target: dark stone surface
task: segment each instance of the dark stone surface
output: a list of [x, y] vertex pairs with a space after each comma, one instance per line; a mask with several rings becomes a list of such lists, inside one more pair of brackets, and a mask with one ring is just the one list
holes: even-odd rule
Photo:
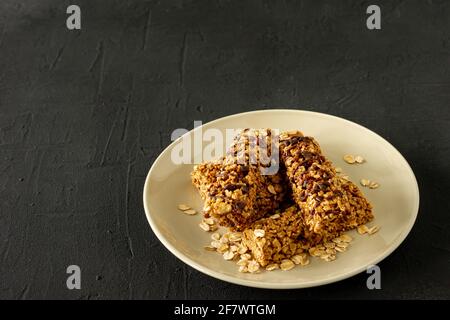
[[[54, 0], [30, 1], [5, 0], [0, 3], [0, 298], [92, 298], [231, 298], [240, 299], [263, 298], [450, 298], [450, 207], [448, 199], [450, 188], [450, 1], [375, 1], [382, 7], [382, 31], [369, 31], [365, 26], [366, 8], [373, 1], [158, 1], [75, 1], [82, 8], [82, 31], [68, 31], [65, 26], [67, 2]], [[411, 164], [420, 184], [421, 202], [419, 218], [409, 237], [393, 254], [382, 262], [382, 290], [370, 291], [365, 288], [365, 273], [328, 286], [301, 290], [275, 291], [239, 287], [206, 276], [181, 263], [161, 245], [148, 226], [141, 201], [144, 179], [154, 159], [169, 144], [171, 130], [181, 127], [191, 128], [194, 120], [208, 121], [226, 115], [249, 110], [279, 107], [312, 110], [341, 116], [372, 129], [393, 143]], [[82, 270], [82, 289], [69, 291], [65, 285], [68, 264], [78, 264]]]

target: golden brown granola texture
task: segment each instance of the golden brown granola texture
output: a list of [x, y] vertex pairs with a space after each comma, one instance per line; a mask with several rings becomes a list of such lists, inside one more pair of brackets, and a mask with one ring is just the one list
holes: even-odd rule
[[[271, 129], [259, 131], [253, 130], [242, 131], [236, 138], [227, 155], [216, 161], [203, 163], [196, 166], [191, 174], [192, 181], [199, 191], [204, 203], [204, 215], [215, 217], [220, 225], [237, 230], [242, 230], [258, 219], [275, 211], [284, 199], [288, 188], [284, 180], [283, 170], [278, 170], [275, 174], [265, 175], [260, 173], [268, 168], [260, 162], [259, 144], [253, 145], [249, 142], [251, 137], [260, 135], [269, 146], [272, 141]], [[253, 154], [257, 160], [253, 163], [249, 160]]]
[[[303, 250], [336, 238], [345, 231], [366, 223], [373, 219], [372, 208], [361, 192], [353, 183], [338, 176], [331, 162], [324, 157], [318, 143], [311, 137], [306, 137], [299, 131], [281, 133], [279, 143], [274, 150], [280, 154], [279, 169], [276, 174], [263, 176], [261, 168], [268, 167], [260, 162], [248, 163], [253, 155], [260, 161], [259, 145], [251, 142], [251, 136], [261, 135], [268, 144], [278, 141], [270, 129], [257, 130], [253, 129], [245, 129], [237, 135], [227, 155], [217, 161], [197, 165], [191, 175], [193, 182], [205, 203], [204, 210], [205, 217], [211, 216], [218, 220], [219, 224], [235, 230], [243, 231], [242, 241], [251, 251], [257, 262], [263, 267], [271, 263], [279, 263], [285, 259], [301, 254]], [[243, 158], [248, 162], [236, 163]]]
[[328, 241], [338, 236], [344, 231], [351, 229], [373, 220], [372, 207], [357, 187], [353, 183], [338, 176], [331, 162], [323, 156], [319, 144], [311, 137], [305, 137], [299, 133], [282, 137], [280, 143], [281, 157], [286, 169], [286, 173], [293, 191], [293, 197], [300, 210], [304, 220], [304, 237], [311, 244]]
[[[283, 259], [288, 258], [296, 254], [303, 253], [302, 244], [299, 240], [303, 230], [303, 218], [299, 211], [297, 206], [293, 205], [280, 214], [278, 213], [266, 218], [263, 218], [255, 222], [251, 227], [243, 231], [243, 242], [251, 251], [255, 259], [261, 266], [265, 266], [270, 263], [280, 263]], [[254, 230], [263, 230], [263, 236]]]

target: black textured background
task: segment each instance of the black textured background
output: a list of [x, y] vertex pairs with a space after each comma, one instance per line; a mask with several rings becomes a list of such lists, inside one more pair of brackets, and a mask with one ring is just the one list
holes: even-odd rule
[[[236, 298], [450, 298], [450, 208], [448, 198], [450, 175], [450, 1], [209, 1], [39, 1], [3, 0], [0, 5], [0, 298], [34, 299], [39, 298]], [[147, 223], [141, 201], [144, 179], [154, 159], [169, 144], [171, 130], [181, 127], [191, 128], [194, 120], [207, 121], [237, 112], [276, 107], [312, 110], [341, 116], [370, 128], [390, 140], [409, 161], [418, 179], [421, 193], [421, 207], [417, 223], [403, 245], [382, 263], [382, 290], [368, 291], [365, 286], [367, 275], [362, 274], [341, 282], [321, 287], [301, 290], [273, 291], [241, 287], [210, 278], [188, 267], [174, 257], [159, 243]], [[382, 8], [382, 31], [368, 31], [365, 25], [367, 5], [375, 3]], [[82, 31], [69, 31], [65, 26], [67, 5], [77, 3], [82, 9]], [[82, 289], [70, 291], [65, 286], [66, 266], [76, 264], [82, 268]]]

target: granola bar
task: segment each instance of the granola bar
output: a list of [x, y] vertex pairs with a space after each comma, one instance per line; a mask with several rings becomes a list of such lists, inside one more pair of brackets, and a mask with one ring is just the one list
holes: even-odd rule
[[306, 137], [299, 132], [281, 135], [280, 144], [281, 158], [286, 168], [286, 174], [289, 179], [295, 201], [300, 208], [304, 223], [304, 236], [312, 245], [335, 238], [344, 231], [354, 228], [373, 219], [372, 208], [361, 192], [353, 183], [338, 176], [331, 162], [324, 157], [318, 143], [311, 137]]
[[284, 198], [286, 193], [286, 188], [283, 182], [283, 176], [278, 169], [275, 174], [265, 174], [268, 168], [273, 167], [273, 162], [266, 163], [263, 159], [263, 152], [259, 143], [251, 143], [252, 135], [261, 135], [266, 143], [270, 145], [272, 141], [271, 130], [244, 130], [237, 135], [227, 155], [217, 161], [204, 163], [196, 166], [191, 174], [192, 181], [199, 191], [201, 196], [205, 203], [204, 208], [204, 215], [216, 218], [219, 224], [237, 230], [242, 230], [256, 220], [277, 209]]
[[295, 255], [303, 252], [301, 243], [299, 239], [303, 231], [303, 216], [300, 214], [297, 205], [292, 205], [283, 212], [278, 213], [270, 217], [264, 218], [257, 221], [249, 228], [243, 231], [242, 238], [243, 242], [251, 251], [255, 259], [261, 266], [265, 266], [270, 263], [278, 263]]

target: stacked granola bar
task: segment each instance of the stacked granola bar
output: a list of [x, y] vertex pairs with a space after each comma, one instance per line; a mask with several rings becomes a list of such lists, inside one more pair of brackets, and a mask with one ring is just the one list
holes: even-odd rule
[[[256, 264], [271, 269], [276, 266], [284, 270], [292, 268], [294, 264], [308, 264], [305, 249], [313, 249], [328, 261], [333, 260], [332, 247], [336, 244], [329, 242], [336, 240], [345, 231], [373, 220], [372, 207], [355, 185], [337, 174], [331, 162], [325, 158], [318, 143], [311, 137], [306, 137], [299, 131], [285, 132], [278, 136], [269, 129], [260, 130], [245, 129], [237, 135], [226, 156], [214, 162], [208, 162], [196, 166], [191, 176], [194, 184], [205, 202], [204, 211], [205, 216], [215, 218], [220, 224], [233, 230], [242, 231], [242, 246], [249, 249]], [[345, 250], [345, 246], [341, 245], [337, 251]]]
[[[204, 203], [204, 215], [214, 217], [219, 224], [237, 230], [242, 230], [256, 220], [275, 211], [284, 199], [287, 189], [283, 176], [280, 171], [269, 175], [264, 173], [274, 163], [263, 161], [260, 144], [268, 145], [271, 150], [273, 141], [278, 139], [273, 137], [272, 131], [268, 129], [259, 131], [247, 129], [236, 136], [235, 140], [226, 156], [214, 162], [208, 162], [197, 165], [191, 175], [192, 181], [199, 191]], [[263, 143], [253, 142], [253, 137], [260, 137]]]

